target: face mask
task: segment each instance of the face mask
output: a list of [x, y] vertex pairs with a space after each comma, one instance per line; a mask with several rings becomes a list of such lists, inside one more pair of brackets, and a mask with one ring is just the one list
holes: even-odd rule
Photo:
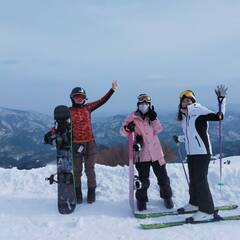
[[144, 115], [148, 110], [149, 108], [149, 105], [144, 103], [143, 104], [139, 104], [138, 108], [140, 112], [141, 111]]

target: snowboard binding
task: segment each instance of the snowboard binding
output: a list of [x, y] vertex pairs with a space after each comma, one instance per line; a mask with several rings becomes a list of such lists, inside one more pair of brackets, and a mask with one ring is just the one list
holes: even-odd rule
[[134, 178], [134, 184], [135, 190], [138, 190], [142, 188], [142, 183], [139, 179], [139, 177], [135, 175]]
[[52, 185], [54, 183], [58, 183], [58, 181], [54, 179], [54, 176], [58, 174], [57, 173], [50, 175], [50, 177], [44, 179], [47, 181], [49, 181], [49, 184]]

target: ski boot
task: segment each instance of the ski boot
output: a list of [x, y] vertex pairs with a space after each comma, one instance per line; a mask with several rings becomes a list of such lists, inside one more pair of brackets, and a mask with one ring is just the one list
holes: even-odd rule
[[147, 209], [146, 204], [146, 202], [145, 201], [141, 201], [137, 200], [137, 209], [140, 211], [146, 210]]
[[173, 198], [166, 198], [168, 199], [164, 199], [164, 204], [167, 209], [172, 209], [174, 206], [172, 199]]
[[92, 188], [88, 188], [87, 198], [87, 202], [90, 204], [96, 201], [95, 194], [95, 189], [97, 188], [93, 187]]
[[187, 204], [183, 207], [177, 209], [178, 213], [183, 214], [186, 212], [195, 212], [199, 210], [199, 207], [191, 204], [189, 203]]
[[77, 204], [81, 204], [83, 200], [82, 196], [82, 192], [81, 187], [77, 187], [75, 190], [76, 192], [76, 196]]
[[186, 223], [191, 223], [205, 221], [214, 221], [214, 214], [210, 214], [200, 211], [198, 211], [194, 214], [192, 214], [194, 215], [185, 219]]

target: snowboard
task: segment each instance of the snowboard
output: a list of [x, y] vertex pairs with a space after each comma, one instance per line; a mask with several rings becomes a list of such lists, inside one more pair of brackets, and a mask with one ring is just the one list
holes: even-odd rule
[[135, 175], [135, 166], [134, 166], [137, 161], [139, 161], [140, 156], [140, 152], [138, 152], [134, 151], [133, 146], [135, 142], [135, 136], [134, 132], [131, 132], [128, 137], [128, 142], [129, 160], [129, 203], [132, 214], [135, 216], [136, 212], [136, 208], [135, 193], [136, 190], [141, 188], [141, 183], [137, 175]]
[[[57, 181], [55, 181], [57, 184], [58, 198], [58, 209], [59, 213], [64, 214], [69, 214], [73, 212], [76, 206], [76, 195], [75, 190], [73, 169], [72, 154], [72, 130], [71, 115], [70, 111], [68, 107], [63, 105], [59, 105], [54, 109], [55, 131], [56, 152], [57, 164]], [[52, 179], [52, 183], [55, 182]]]
[[134, 138], [134, 134], [133, 132], [129, 134], [128, 141], [129, 159], [129, 203], [131, 210], [134, 215], [135, 212], [135, 207], [134, 186], [134, 154], [133, 150]]

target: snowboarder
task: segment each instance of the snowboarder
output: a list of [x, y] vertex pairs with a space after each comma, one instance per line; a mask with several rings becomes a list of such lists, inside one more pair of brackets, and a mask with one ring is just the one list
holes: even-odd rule
[[178, 209], [179, 212], [190, 211], [197, 211], [192, 217], [192, 221], [199, 221], [209, 219], [213, 219], [214, 215], [214, 205], [207, 178], [209, 164], [212, 152], [212, 150], [208, 132], [208, 121], [221, 121], [225, 112], [225, 105], [227, 89], [222, 85], [217, 87], [216, 92], [218, 99], [223, 99], [221, 109], [223, 111], [215, 113], [196, 102], [195, 94], [190, 90], [183, 91], [179, 96], [180, 100], [178, 111], [177, 120], [181, 122], [184, 135], [180, 136], [174, 136], [175, 143], [185, 142], [190, 183], [189, 184], [189, 189], [190, 199], [188, 204], [183, 207]]
[[135, 164], [135, 166], [138, 172], [138, 177], [140, 182], [141, 188], [136, 190], [135, 196], [137, 200], [137, 207], [139, 211], [146, 210], [146, 202], [148, 201], [147, 190], [150, 185], [149, 177], [150, 171], [150, 167], [152, 166], [155, 175], [156, 175], [160, 189], [160, 197], [164, 199], [164, 203], [167, 209], [173, 208], [172, 194], [172, 190], [170, 186], [170, 181], [166, 169], [166, 164], [163, 153], [161, 145], [157, 134], [163, 130], [153, 105], [151, 105], [151, 97], [146, 94], [140, 94], [138, 97], [137, 110], [128, 116], [125, 120], [120, 130], [120, 134], [125, 137], [134, 132], [135, 138], [135, 143], [133, 147], [135, 152], [141, 152], [140, 156]]
[[88, 191], [87, 194], [87, 202], [91, 203], [95, 202], [95, 196], [96, 182], [95, 169], [96, 145], [92, 130], [91, 121], [91, 113], [98, 108], [107, 102], [112, 95], [117, 89], [118, 85], [116, 80], [113, 80], [112, 87], [105, 96], [98, 100], [90, 103], [86, 103], [87, 99], [86, 93], [84, 89], [80, 87], [75, 87], [71, 92], [70, 96], [72, 103], [72, 107], [70, 107], [71, 114], [72, 118], [73, 138], [73, 162], [75, 177], [75, 183], [76, 191], [77, 203], [82, 203], [82, 197], [81, 178], [82, 174], [83, 162], [85, 166], [85, 171], [87, 178]]

